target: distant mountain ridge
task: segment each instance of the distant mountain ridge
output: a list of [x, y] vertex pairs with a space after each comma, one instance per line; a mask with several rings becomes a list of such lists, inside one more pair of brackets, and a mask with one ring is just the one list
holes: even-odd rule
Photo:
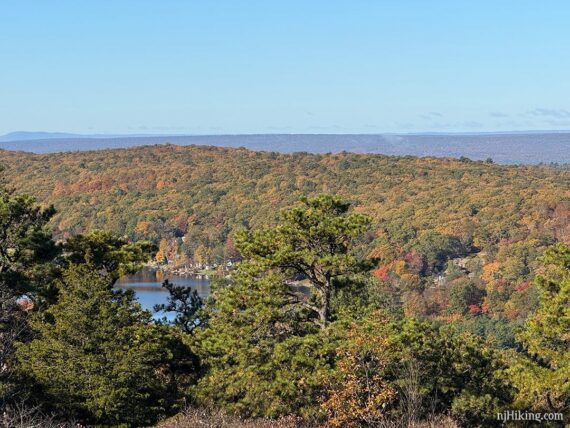
[[526, 132], [505, 133], [451, 134], [440, 133], [422, 134], [261, 134], [239, 135], [177, 135], [173, 136], [163, 135], [105, 135], [87, 136], [61, 133], [21, 132], [13, 133], [0, 137], [0, 148], [8, 150], [46, 153], [123, 148], [146, 145], [171, 144], [184, 146], [191, 145], [202, 145], [224, 147], [242, 147], [253, 150], [287, 153], [298, 152], [323, 153], [354, 152], [404, 156], [465, 157], [476, 160], [491, 158], [496, 162], [507, 164], [570, 163], [570, 132], [556, 131]]
[[0, 142], [11, 142], [26, 141], [43, 140], [66, 139], [91, 139], [95, 138], [100, 139], [126, 137], [135, 137], [150, 136], [147, 134], [127, 134], [129, 135], [121, 134], [80, 134], [57, 132], [45, 132], [41, 131], [37, 132], [29, 131], [16, 131], [0, 136]]
[[49, 139], [68, 138], [80, 138], [82, 135], [67, 133], [53, 132], [40, 132], [20, 131], [16, 131], [0, 136], [0, 142], [26, 141], [27, 140]]

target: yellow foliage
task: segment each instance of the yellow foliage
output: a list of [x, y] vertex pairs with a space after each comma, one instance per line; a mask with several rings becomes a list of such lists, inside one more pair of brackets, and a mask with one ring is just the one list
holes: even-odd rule
[[497, 273], [499, 272], [500, 268], [500, 264], [497, 262], [491, 262], [483, 266], [483, 270], [482, 279], [486, 282], [490, 282], [497, 278]]
[[383, 419], [387, 405], [396, 397], [396, 391], [383, 376], [388, 360], [386, 353], [389, 348], [388, 340], [378, 332], [387, 321], [379, 317], [373, 315], [369, 325], [361, 325], [353, 324], [349, 330], [347, 340], [338, 351], [337, 375], [328, 382], [329, 397], [321, 406], [327, 413], [330, 426], [335, 427], [353, 427], [370, 426], [378, 423]]

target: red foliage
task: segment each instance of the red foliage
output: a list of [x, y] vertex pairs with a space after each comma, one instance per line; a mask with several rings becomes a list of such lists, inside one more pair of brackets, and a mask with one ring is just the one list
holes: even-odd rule
[[404, 259], [406, 263], [410, 270], [411, 270], [415, 273], [419, 273], [422, 269], [423, 265], [423, 261], [421, 256], [417, 253], [415, 249], [413, 249], [413, 250], [405, 254]]
[[526, 281], [525, 281], [515, 287], [515, 291], [521, 293], [519, 292], [523, 292], [526, 290], [530, 287], [530, 283]]
[[482, 308], [478, 305], [477, 304], [473, 304], [468, 306], [469, 313], [476, 315], [481, 313], [482, 312]]
[[389, 278], [389, 269], [390, 269], [389, 265], [383, 265], [379, 267], [373, 272], [375, 276], [379, 279], [383, 281], [387, 281]]

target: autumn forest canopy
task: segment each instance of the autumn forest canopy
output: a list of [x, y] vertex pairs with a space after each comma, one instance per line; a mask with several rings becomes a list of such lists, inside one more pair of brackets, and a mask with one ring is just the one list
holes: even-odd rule
[[327, 155], [300, 153], [290, 155], [210, 147], [151, 146], [139, 148], [41, 155], [0, 151], [0, 161], [6, 168], [4, 175], [9, 186], [33, 196], [44, 206], [52, 204], [58, 209], [49, 225], [58, 239], [98, 229], [106, 230], [134, 241], [149, 240], [161, 248], [160, 259], [214, 263], [239, 258], [235, 245], [235, 233], [243, 228], [256, 228], [276, 224], [281, 209], [296, 205], [300, 197], [326, 193], [336, 195], [352, 202], [355, 211], [370, 216], [371, 225], [360, 245], [363, 254], [380, 259], [375, 274], [380, 281], [405, 294], [406, 310], [411, 314], [454, 316], [467, 311], [518, 320], [524, 319], [537, 299], [531, 285], [538, 258], [547, 247], [557, 242], [569, 243], [570, 189], [570, 171], [564, 167], [501, 166], [486, 162], [474, 162], [467, 159], [398, 157], [344, 153]]
[[[350, 153], [328, 154], [254, 152], [244, 149], [166, 145], [86, 152], [43, 154], [0, 151], [3, 181], [0, 203], [0, 307], [0, 413], [16, 418], [25, 407], [26, 417], [109, 426], [147, 426], [174, 415], [199, 410], [243, 418], [270, 418], [292, 426], [408, 426], [425, 421], [453, 426], [498, 426], [497, 413], [511, 409], [569, 414], [570, 410], [570, 294], [570, 170], [564, 166], [506, 166], [468, 159], [401, 157]], [[141, 308], [132, 292], [113, 288], [118, 278], [152, 261], [159, 268], [188, 264], [235, 266], [213, 278], [211, 295], [203, 301], [192, 290], [166, 283], [173, 321], [157, 320]]]

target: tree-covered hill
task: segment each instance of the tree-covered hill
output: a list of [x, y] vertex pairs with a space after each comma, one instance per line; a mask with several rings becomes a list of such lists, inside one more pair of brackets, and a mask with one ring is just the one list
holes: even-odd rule
[[333, 193], [354, 201], [360, 211], [370, 214], [399, 243], [409, 242], [430, 231], [457, 236], [480, 247], [506, 240], [517, 240], [543, 237], [564, 239], [568, 232], [565, 224], [570, 196], [570, 171], [547, 167], [509, 166], [442, 158], [389, 157], [380, 155], [361, 155], [345, 153], [330, 155], [299, 153], [289, 155], [265, 152], [197, 146], [181, 147], [169, 145], [110, 150], [42, 155], [1, 151], [0, 161], [5, 167], [5, 178], [11, 186], [34, 195], [42, 203], [52, 203], [59, 209], [53, 223], [57, 233], [75, 233], [96, 228], [103, 228], [134, 237], [143, 236], [155, 239], [171, 235], [188, 235], [190, 247], [202, 244], [214, 249], [227, 239], [229, 232], [243, 225], [257, 226], [274, 220], [280, 208], [291, 205], [302, 195]]
[[61, 237], [100, 228], [128, 236], [132, 239], [150, 239], [161, 244], [161, 256], [189, 257], [195, 261], [216, 263], [235, 255], [233, 232], [244, 227], [256, 228], [275, 223], [281, 208], [295, 205], [301, 196], [323, 193], [334, 194], [353, 202], [357, 211], [371, 216], [373, 225], [363, 245], [364, 251], [382, 260], [375, 276], [409, 294], [405, 298], [409, 312], [438, 315], [466, 311], [505, 315], [515, 319], [525, 317], [537, 296], [526, 296], [526, 285], [532, 278], [537, 258], [547, 246], [559, 241], [570, 242], [570, 173], [569, 169], [540, 166], [504, 166], [466, 159], [398, 157], [344, 153], [334, 154], [284, 154], [215, 147], [162, 145], [123, 149], [41, 155], [17, 152], [0, 151], [0, 161], [5, 167], [5, 180], [18, 191], [32, 193], [42, 204], [54, 204], [58, 212], [52, 220], [55, 235]]
[[[125, 149], [39, 155], [19, 152], [0, 152], [6, 181], [19, 192], [28, 192], [44, 204], [54, 204], [58, 211], [52, 222], [56, 236], [72, 235], [95, 229], [104, 229], [136, 239], [152, 239], [156, 244], [162, 242], [160, 256], [189, 258], [195, 261], [217, 263], [234, 255], [233, 233], [241, 228], [255, 228], [274, 223], [281, 208], [295, 205], [301, 196], [322, 193], [336, 194], [353, 202], [357, 211], [370, 215], [373, 221], [372, 231], [367, 237], [364, 248], [382, 261], [378, 276], [383, 279], [396, 277], [413, 289], [427, 278], [445, 282], [439, 275], [448, 269], [447, 262], [455, 258], [459, 271], [478, 277], [485, 284], [496, 283], [500, 289], [505, 281], [512, 289], [531, 279], [535, 260], [547, 246], [559, 241], [568, 243], [570, 239], [570, 173], [567, 169], [542, 166], [503, 166], [465, 159], [398, 157], [344, 153], [334, 154], [285, 154], [213, 147], [160, 145]], [[431, 300], [443, 299], [436, 294]], [[414, 261], [415, 254], [422, 263]]]
[[[201, 408], [247, 418], [283, 418], [309, 426], [417, 426], [418, 420], [437, 425], [444, 414], [456, 426], [499, 426], [502, 412], [521, 409], [568, 419], [569, 247], [557, 241], [568, 241], [568, 170], [545, 168], [508, 168], [466, 160], [399, 158], [345, 154], [324, 156], [302, 154], [290, 156], [227, 149], [152, 147], [142, 149], [48, 156], [4, 153], [6, 180], [64, 208], [55, 219], [53, 208], [40, 209], [31, 197], [0, 187], [0, 263], [0, 305], [3, 309], [0, 324], [0, 426], [48, 426], [45, 415], [53, 415], [54, 421], [109, 426], [148, 426], [191, 405], [190, 411], [199, 416]], [[77, 222], [73, 232], [106, 225], [139, 237], [160, 238], [162, 259], [170, 259], [173, 251], [204, 259], [239, 253], [241, 259], [229, 275], [214, 276], [210, 296], [204, 301], [190, 288], [164, 282], [169, 301], [155, 311], [174, 310], [174, 321], [156, 320], [137, 303], [134, 292], [113, 287], [118, 277], [138, 271], [153, 255], [149, 241], [132, 242], [102, 230], [68, 237], [57, 244], [48, 228], [49, 221], [63, 234], [70, 218]], [[228, 233], [246, 224], [252, 229]], [[307, 198], [302, 194], [324, 192]]]

